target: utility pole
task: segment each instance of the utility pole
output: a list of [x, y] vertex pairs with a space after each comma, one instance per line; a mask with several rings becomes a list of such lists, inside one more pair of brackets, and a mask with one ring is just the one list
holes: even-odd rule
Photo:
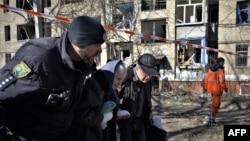
[[[36, 38], [40, 38], [42, 35], [42, 25], [41, 18], [37, 16], [34, 16], [35, 30], [36, 35], [35, 33], [36, 37]], [[41, 12], [41, 6], [40, 2], [42, 1], [38, 0], [33, 0], [33, 8], [35, 12]]]

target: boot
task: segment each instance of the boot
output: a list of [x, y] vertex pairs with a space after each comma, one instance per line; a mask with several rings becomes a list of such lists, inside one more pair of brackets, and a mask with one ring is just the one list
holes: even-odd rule
[[211, 117], [209, 119], [209, 126], [218, 126], [218, 125], [215, 120], [215, 118]]

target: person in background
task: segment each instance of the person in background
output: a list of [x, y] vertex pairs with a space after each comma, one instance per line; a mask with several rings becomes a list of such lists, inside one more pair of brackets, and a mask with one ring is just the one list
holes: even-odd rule
[[151, 96], [153, 79], [152, 78], [159, 75], [158, 71], [156, 70], [157, 62], [155, 57], [151, 54], [146, 53], [140, 56], [135, 64], [131, 65], [128, 69], [127, 75], [122, 85], [122, 88], [119, 94], [121, 98], [121, 102], [120, 109], [126, 110], [130, 113], [130, 117], [125, 119], [118, 119], [118, 123], [120, 136], [120, 141], [146, 141], [145, 126], [152, 118], [152, 109]]
[[204, 91], [207, 93], [212, 95], [211, 111], [209, 113], [209, 125], [212, 126], [216, 126], [217, 124], [215, 120], [216, 117], [219, 109], [220, 107], [221, 97], [223, 93], [223, 91], [227, 92], [228, 90], [227, 86], [226, 85], [225, 78], [224, 65], [225, 61], [223, 57], [222, 59], [221, 57], [216, 60], [216, 64], [212, 65], [208, 70], [208, 71], [205, 76], [204, 83]]
[[15, 55], [0, 71], [0, 140], [6, 141], [10, 138], [6, 135], [11, 133], [11, 138], [16, 138], [16, 140], [20, 140], [29, 141], [33, 140], [44, 141], [52, 141], [61, 140], [61, 138], [70, 127], [74, 118], [75, 112], [79, 102], [81, 94], [82, 84], [86, 76], [94, 70], [96, 70], [94, 60], [102, 51], [100, 46], [105, 42], [104, 38], [105, 30], [99, 21], [87, 16], [78, 16], [70, 24], [68, 30], [63, 33], [61, 37], [56, 37], [32, 39], [27, 42], [17, 51]]
[[104, 113], [102, 112], [105, 102], [113, 100], [110, 97], [112, 96], [115, 89], [120, 86], [122, 82], [126, 75], [127, 69], [121, 60], [111, 60], [100, 69], [93, 73], [86, 79], [83, 90], [77, 110], [73, 125], [68, 137], [63, 140], [64, 141], [102, 141], [104, 137], [102, 131], [102, 124], [105, 124], [114, 117], [112, 109], [110, 112]]

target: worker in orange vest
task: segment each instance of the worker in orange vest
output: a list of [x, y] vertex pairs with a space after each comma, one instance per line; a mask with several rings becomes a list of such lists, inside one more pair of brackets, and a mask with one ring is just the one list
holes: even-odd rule
[[212, 101], [211, 108], [211, 112], [209, 112], [209, 124], [210, 126], [214, 126], [217, 125], [215, 118], [217, 114], [220, 107], [221, 97], [221, 96], [224, 90], [226, 93], [227, 91], [228, 90], [225, 82], [225, 78], [224, 65], [225, 61], [223, 57], [222, 59], [221, 57], [216, 60], [216, 64], [212, 65], [209, 69], [205, 76], [204, 83], [204, 88], [205, 92], [212, 95]]

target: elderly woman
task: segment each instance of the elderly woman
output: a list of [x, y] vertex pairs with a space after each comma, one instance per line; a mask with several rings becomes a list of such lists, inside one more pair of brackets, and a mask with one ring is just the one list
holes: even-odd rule
[[[120, 99], [118, 95], [118, 87], [120, 87], [125, 77], [126, 73], [127, 72], [120, 71], [119, 72], [119, 68], [115, 74], [115, 78], [112, 87], [107, 96], [105, 99], [105, 101], [113, 101], [116, 105], [116, 106], [113, 110], [113, 118], [109, 121], [107, 123], [107, 128], [103, 129], [103, 141], [115, 141], [117, 140], [116, 127], [117, 123], [117, 119], [125, 119], [129, 117], [130, 115], [130, 114], [127, 110], [123, 110], [119, 109], [120, 101]], [[102, 69], [103, 71], [107, 71], [112, 70], [114, 65], [111, 64], [115, 64], [118, 61], [109, 61]], [[107, 78], [112, 80], [112, 77]], [[125, 69], [121, 69], [123, 70], [125, 71]], [[107, 76], [109, 75], [104, 75]]]
[[121, 60], [113, 60], [110, 61], [100, 69], [93, 73], [90, 77], [85, 80], [80, 102], [76, 112], [77, 114], [72, 127], [68, 134], [64, 140], [79, 141], [102, 141], [103, 139], [101, 124], [106, 123], [113, 118], [113, 111], [106, 113], [102, 113], [103, 104], [107, 101], [116, 101], [111, 97], [115, 97], [115, 90], [120, 86], [126, 75], [127, 70], [125, 66]]

